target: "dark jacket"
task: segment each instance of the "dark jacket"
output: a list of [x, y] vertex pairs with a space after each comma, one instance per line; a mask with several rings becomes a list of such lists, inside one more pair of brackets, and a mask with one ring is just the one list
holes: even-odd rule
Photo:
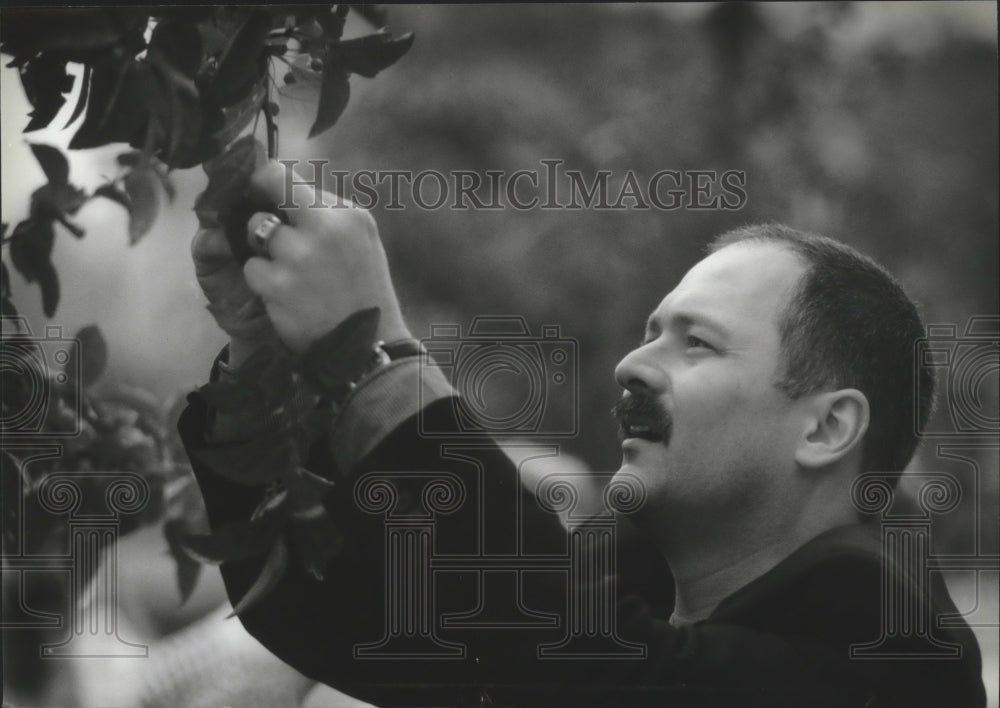
[[[431, 421], [434, 431], [456, 429], [449, 400], [444, 397], [396, 427], [351, 470], [340, 469], [327, 451], [319, 450], [309, 466], [338, 482], [325, 504], [347, 537], [343, 552], [331, 562], [321, 583], [294, 566], [271, 594], [240, 617], [247, 630], [278, 656], [308, 676], [378, 705], [562, 705], [783, 706], [977, 708], [985, 705], [978, 645], [967, 627], [933, 630], [936, 638], [961, 647], [960, 658], [920, 657], [934, 642], [927, 637], [896, 638], [889, 648], [908, 658], [851, 658], [850, 646], [878, 640], [882, 629], [882, 555], [879, 537], [860, 525], [831, 530], [805, 545], [776, 567], [723, 601], [707, 620], [682, 629], [669, 626], [673, 590], [669, 572], [660, 557], [639, 534], [622, 532], [615, 540], [617, 577], [599, 579], [531, 562], [530, 554], [567, 555], [567, 534], [556, 515], [544, 509], [523, 489], [512, 461], [488, 439], [426, 437], [419, 432]], [[486, 571], [458, 563], [440, 566], [426, 586], [433, 595], [432, 632], [456, 657], [355, 657], [356, 645], [376, 645], [394, 619], [387, 617], [387, 529], [385, 517], [358, 509], [353, 482], [371, 471], [399, 471], [395, 490], [412, 501], [421, 489], [407, 490], [407, 474], [451, 472], [465, 483], [470, 502], [435, 519], [435, 547], [427, 551], [437, 559], [468, 557], [474, 544], [489, 539], [493, 555], [512, 555], [527, 570], [519, 574], [495, 566], [494, 587], [520, 588], [519, 615], [556, 620], [460, 627], [441, 619], [483, 606]], [[579, 656], [571, 659], [540, 657], [537, 647], [558, 645], [575, 619], [567, 616], [567, 606], [585, 582], [616, 583], [614, 591], [597, 595], [614, 599], [614, 640], [626, 649], [645, 646], [643, 657]], [[217, 445], [205, 441], [208, 410], [201, 396], [193, 394], [179, 426], [205, 499], [212, 526], [248, 518], [265, 489], [231, 484], [199, 461], [199, 452], [212, 448], [217, 458], [240, 444]], [[260, 570], [262, 558], [222, 564], [223, 578], [234, 602], [244, 594]], [[937, 573], [930, 598], [909, 585], [909, 601], [930, 604], [931, 616], [956, 611]], [[514, 548], [510, 539], [520, 537], [522, 548]]]

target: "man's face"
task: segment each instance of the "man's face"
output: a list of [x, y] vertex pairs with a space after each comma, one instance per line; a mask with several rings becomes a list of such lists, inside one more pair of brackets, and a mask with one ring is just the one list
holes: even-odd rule
[[657, 517], [661, 512], [691, 514], [749, 511], [751, 503], [781, 490], [780, 481], [794, 470], [793, 447], [802, 428], [793, 401], [775, 387], [781, 363], [779, 320], [805, 268], [791, 252], [776, 244], [744, 243], [728, 246], [698, 262], [663, 300], [648, 319], [644, 344], [626, 356], [615, 370], [616, 379], [626, 392], [616, 411], [622, 426], [622, 470], [640, 477], [648, 493], [644, 510]]

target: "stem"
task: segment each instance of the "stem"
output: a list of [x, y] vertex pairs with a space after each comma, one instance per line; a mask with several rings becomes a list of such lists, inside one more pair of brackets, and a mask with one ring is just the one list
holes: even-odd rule
[[268, 156], [271, 160], [276, 159], [278, 148], [278, 129], [274, 121], [271, 109], [271, 91], [270, 86], [268, 83], [264, 101], [263, 109], [267, 133], [267, 144]]

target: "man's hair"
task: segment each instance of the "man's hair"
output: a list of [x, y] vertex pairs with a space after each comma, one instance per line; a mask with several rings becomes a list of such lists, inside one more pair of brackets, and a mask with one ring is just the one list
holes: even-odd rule
[[793, 399], [817, 391], [856, 388], [866, 396], [870, 409], [870, 420], [863, 447], [863, 471], [903, 472], [918, 446], [917, 432], [925, 426], [933, 404], [935, 378], [930, 367], [915, 367], [915, 342], [924, 335], [924, 326], [915, 304], [888, 271], [852, 247], [825, 236], [801, 232], [780, 224], [747, 225], [724, 233], [711, 242], [707, 250], [713, 253], [727, 246], [746, 242], [773, 243], [787, 248], [804, 262], [806, 270], [779, 321], [782, 357], [777, 386]]

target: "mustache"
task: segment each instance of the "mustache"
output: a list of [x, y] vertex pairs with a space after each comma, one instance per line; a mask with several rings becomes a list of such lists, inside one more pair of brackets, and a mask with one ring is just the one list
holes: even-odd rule
[[611, 413], [618, 423], [620, 432], [625, 429], [626, 419], [635, 420], [641, 420], [665, 439], [672, 424], [672, 416], [659, 400], [643, 392], [634, 392], [628, 391], [623, 396], [611, 409]]

